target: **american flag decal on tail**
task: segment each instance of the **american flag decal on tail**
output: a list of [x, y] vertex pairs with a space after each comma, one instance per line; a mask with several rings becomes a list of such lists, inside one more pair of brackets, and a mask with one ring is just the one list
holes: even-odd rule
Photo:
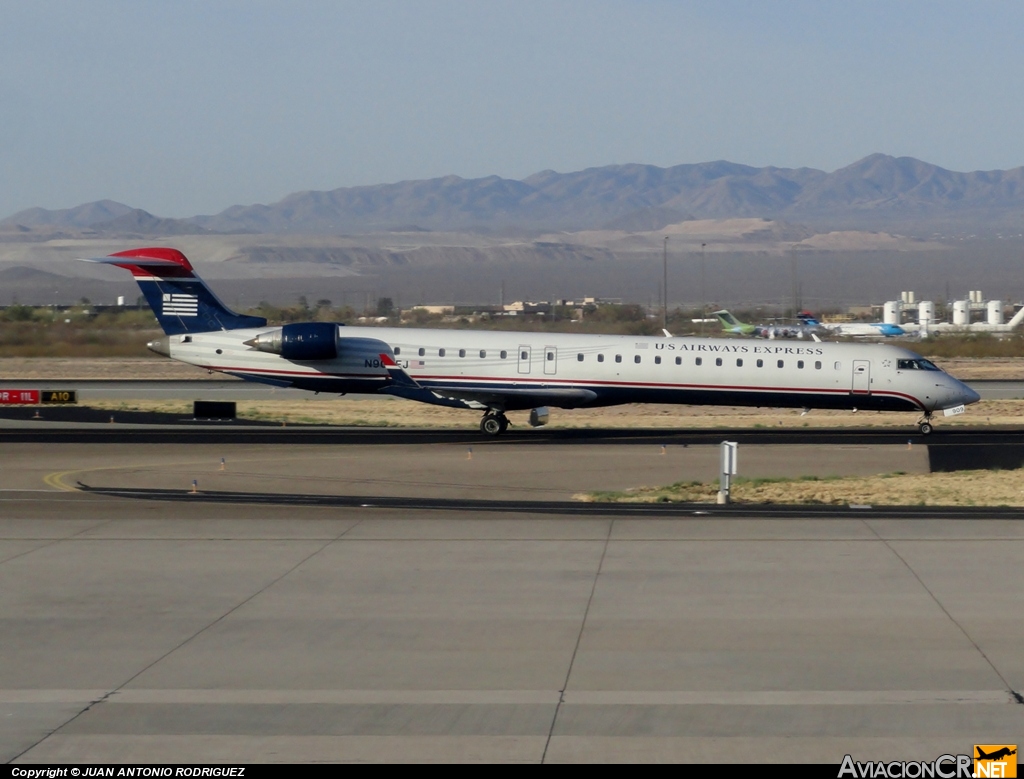
[[172, 316], [198, 316], [198, 299], [197, 295], [176, 293], [164, 293], [162, 296], [162, 314]]

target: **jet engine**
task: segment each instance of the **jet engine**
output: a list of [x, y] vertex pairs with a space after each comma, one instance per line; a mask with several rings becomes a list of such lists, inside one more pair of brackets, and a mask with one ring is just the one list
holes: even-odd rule
[[338, 324], [329, 322], [311, 322], [287, 324], [278, 329], [260, 334], [243, 343], [259, 351], [277, 354], [285, 359], [299, 361], [334, 360], [338, 355]]

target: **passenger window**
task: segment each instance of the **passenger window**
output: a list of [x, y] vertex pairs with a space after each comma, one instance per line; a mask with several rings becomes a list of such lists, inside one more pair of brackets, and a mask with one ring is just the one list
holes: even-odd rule
[[722, 358], [716, 358], [715, 364], [720, 367], [723, 363]]
[[549, 361], [553, 361], [555, 358], [554, 352], [547, 352], [546, 355], [546, 359]]
[[641, 362], [641, 358], [640, 355], [635, 355], [634, 360], [634, 362], [638, 364]]
[[696, 359], [695, 357], [695, 365], [700, 366], [702, 365], [702, 359], [701, 357], [697, 357]]
[[777, 363], [778, 368], [783, 368], [784, 366], [784, 361], [782, 360], [778, 360]]
[[841, 369], [841, 362], [837, 360], [834, 364], [834, 369], [838, 371], [839, 370]]
[[743, 359], [741, 358], [737, 358], [736, 363], [737, 367], [742, 367], [743, 365]]
[[503, 349], [500, 353], [500, 358], [502, 359], [506, 359], [507, 357], [507, 351]]
[[418, 351], [418, 356], [425, 356], [425, 348], [419, 348]]
[[523, 360], [528, 360], [529, 358], [529, 353], [526, 351], [521, 351], [520, 355], [520, 359]]
[[439, 357], [443, 357], [446, 355], [446, 351], [444, 348], [440, 348], [438, 352]]
[[615, 358], [615, 362], [617, 363], [621, 363], [622, 361], [622, 356], [620, 355], [616, 355]]
[[815, 369], [819, 371], [822, 367], [822, 365], [821, 361], [815, 361]]
[[801, 360], [797, 362], [797, 368], [799, 369], [803, 369], [804, 367], [804, 361]]
[[583, 353], [578, 353], [577, 358], [577, 360], [581, 362], [584, 361], [584, 357]]
[[463, 359], [466, 355], [466, 350], [464, 349], [460, 349], [459, 352], [459, 357]]
[[604, 356], [603, 354], [599, 354], [597, 357], [597, 360], [599, 363], [604, 362]]
[[760, 368], [763, 367], [763, 359], [757, 359], [756, 363], [756, 367]]
[[677, 365], [681, 365], [682, 363], [682, 358], [678, 356], [675, 359], [675, 364]]
[[655, 364], [661, 364], [662, 361], [660, 356], [655, 356], [654, 360]]
[[480, 350], [479, 354], [480, 358], [486, 358], [486, 351], [484, 350]]
[[401, 348], [399, 347], [395, 347], [393, 351], [396, 356], [401, 354]]

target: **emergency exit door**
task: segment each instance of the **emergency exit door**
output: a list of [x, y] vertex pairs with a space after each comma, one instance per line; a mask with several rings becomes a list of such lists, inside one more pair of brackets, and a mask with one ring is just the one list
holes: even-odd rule
[[520, 345], [518, 352], [518, 372], [521, 374], [529, 374], [531, 369], [531, 347], [527, 345]]
[[544, 373], [547, 375], [556, 375], [557, 369], [557, 348], [553, 346], [544, 346]]

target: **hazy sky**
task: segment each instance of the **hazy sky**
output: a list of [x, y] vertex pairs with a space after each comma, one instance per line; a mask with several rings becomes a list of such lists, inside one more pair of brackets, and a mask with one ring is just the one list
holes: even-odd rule
[[912, 156], [961, 172], [1024, 165], [1024, 3], [916, 1], [801, 2], [541, 0], [282, 1], [0, 0], [0, 218], [32, 205], [59, 209], [107, 197], [172, 218], [219, 211], [231, 205], [275, 201], [292, 192], [447, 175], [523, 177], [546, 168], [566, 171], [636, 161], [664, 166], [721, 159], [749, 164], [837, 169], [873, 152]]

